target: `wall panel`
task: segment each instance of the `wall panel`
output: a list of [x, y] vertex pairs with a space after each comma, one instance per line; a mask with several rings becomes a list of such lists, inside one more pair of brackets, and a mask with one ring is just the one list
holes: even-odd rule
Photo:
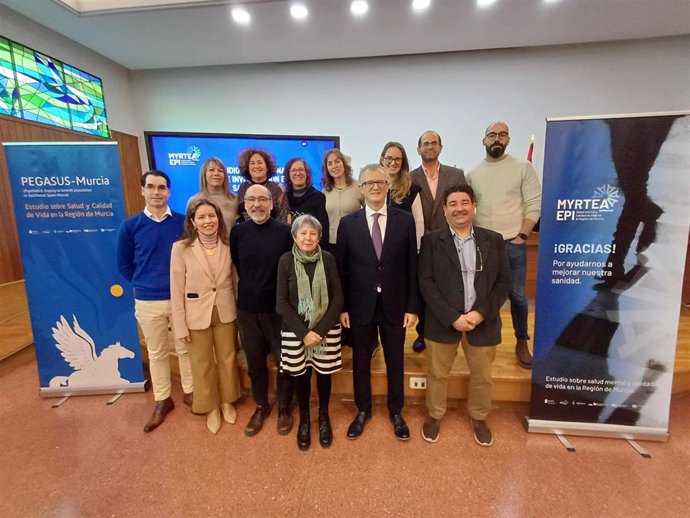
[[[0, 149], [0, 284], [21, 280], [23, 276], [20, 257], [19, 244], [14, 215], [14, 209], [6, 159], [4, 149]], [[78, 132], [0, 115], [0, 142], [49, 142], [70, 141], [74, 142], [91, 141], [102, 141], [106, 139]], [[138, 186], [141, 173], [137, 136], [113, 131], [113, 140], [118, 142], [120, 150], [120, 161], [126, 213], [130, 215], [143, 208], [142, 200]]]

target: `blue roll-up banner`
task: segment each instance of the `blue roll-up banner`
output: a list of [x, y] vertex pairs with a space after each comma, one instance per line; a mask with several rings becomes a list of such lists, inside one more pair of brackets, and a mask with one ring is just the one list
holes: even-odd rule
[[659, 440], [668, 439], [669, 410], [690, 217], [690, 114], [673, 113], [547, 120], [537, 282], [532, 390], [528, 431]]
[[124, 287], [116, 266], [116, 232], [125, 215], [124, 210], [117, 143], [83, 143], [4, 143], [11, 184], [39, 374], [41, 396], [52, 397], [56, 396], [144, 391], [145, 387], [139, 340], [133, 310], [134, 305], [131, 290]]

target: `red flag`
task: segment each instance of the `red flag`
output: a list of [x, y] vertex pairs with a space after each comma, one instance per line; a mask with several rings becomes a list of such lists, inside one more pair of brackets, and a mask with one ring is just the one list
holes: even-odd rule
[[531, 136], [531, 140], [530, 145], [528, 150], [527, 159], [529, 162], [533, 162], [532, 161], [534, 146], [535, 137], [533, 133]]

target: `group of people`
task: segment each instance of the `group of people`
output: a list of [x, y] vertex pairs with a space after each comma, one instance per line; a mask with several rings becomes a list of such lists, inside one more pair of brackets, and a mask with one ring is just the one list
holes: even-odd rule
[[238, 337], [245, 352], [256, 408], [244, 430], [248, 437], [259, 433], [272, 409], [268, 395], [269, 373], [266, 357], [273, 356], [278, 367], [276, 389], [278, 434], [286, 435], [293, 429], [293, 398], [298, 401], [297, 445], [303, 451], [311, 446], [310, 400], [312, 371], [316, 371], [318, 398], [318, 436], [321, 447], [329, 447], [334, 438], [328, 413], [332, 374], [342, 368], [341, 347], [344, 340], [352, 347], [354, 396], [357, 412], [347, 431], [348, 440], [360, 437], [372, 416], [370, 370], [372, 354], [381, 346], [388, 376], [387, 406], [395, 438], [407, 441], [411, 435], [402, 413], [404, 404], [404, 346], [407, 328], [417, 325], [416, 352], [427, 351], [426, 417], [421, 434], [426, 441], [437, 442], [446, 405], [448, 376], [461, 344], [470, 370], [468, 409], [476, 442], [487, 447], [494, 441], [487, 419], [491, 405], [491, 368], [501, 336], [500, 308], [510, 295], [518, 363], [530, 369], [525, 288], [526, 240], [539, 217], [541, 191], [533, 165], [505, 153], [510, 137], [505, 122], [494, 122], [484, 134], [485, 160], [465, 176], [464, 171], [439, 163], [443, 144], [437, 132], [427, 131], [420, 136], [417, 149], [422, 165], [411, 172], [405, 148], [398, 142], [387, 142], [378, 162], [364, 166], [355, 182], [348, 158], [338, 149], [327, 150], [322, 161], [322, 191], [315, 189], [307, 161], [293, 157], [285, 166], [287, 190], [270, 179], [278, 170], [269, 151], [248, 148], [239, 155], [239, 170], [246, 179], [236, 196], [230, 193], [226, 167], [216, 158], [207, 159], [200, 170], [200, 192], [189, 200], [185, 216], [169, 209], [170, 179], [163, 171], [147, 171], [140, 180], [146, 209], [123, 222], [118, 234], [118, 265], [121, 273], [134, 287], [136, 316], [147, 344], [155, 407], [143, 431], [154, 431], [172, 409], [168, 329], [173, 328], [185, 403], [196, 413], [206, 415], [207, 429], [216, 434], [224, 423], [236, 423], [240, 387], [237, 363]]

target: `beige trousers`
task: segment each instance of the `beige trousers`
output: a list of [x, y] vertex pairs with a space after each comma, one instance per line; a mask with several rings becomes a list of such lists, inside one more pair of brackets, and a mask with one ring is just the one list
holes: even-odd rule
[[[461, 343], [470, 372], [467, 404], [469, 415], [475, 420], [485, 420], [490, 411], [493, 384], [491, 374], [492, 364], [496, 355], [496, 346], [473, 346], [468, 343], [463, 332]], [[447, 407], [447, 396], [448, 378], [453, 364], [457, 355], [458, 344], [445, 344], [425, 339], [427, 360], [427, 369], [426, 404], [429, 415], [435, 419], [440, 419], [445, 415]]]
[[237, 330], [236, 321], [228, 323], [222, 323], [219, 317], [217, 307], [214, 306], [210, 327], [204, 330], [190, 330], [190, 336], [189, 353], [194, 383], [194, 391], [193, 412], [198, 413], [207, 413], [219, 407], [221, 403], [232, 403], [240, 397], [240, 389], [239, 374], [237, 362]]
[[151, 375], [154, 397], [156, 401], [161, 401], [171, 396], [171, 385], [169, 353], [173, 343], [178, 357], [182, 388], [185, 393], [193, 392], [192, 372], [186, 344], [179, 340], [174, 339], [174, 333], [169, 333], [172, 326], [171, 314], [172, 310], [170, 300], [151, 301], [135, 300], [135, 316], [143, 332], [149, 356], [149, 367]]

